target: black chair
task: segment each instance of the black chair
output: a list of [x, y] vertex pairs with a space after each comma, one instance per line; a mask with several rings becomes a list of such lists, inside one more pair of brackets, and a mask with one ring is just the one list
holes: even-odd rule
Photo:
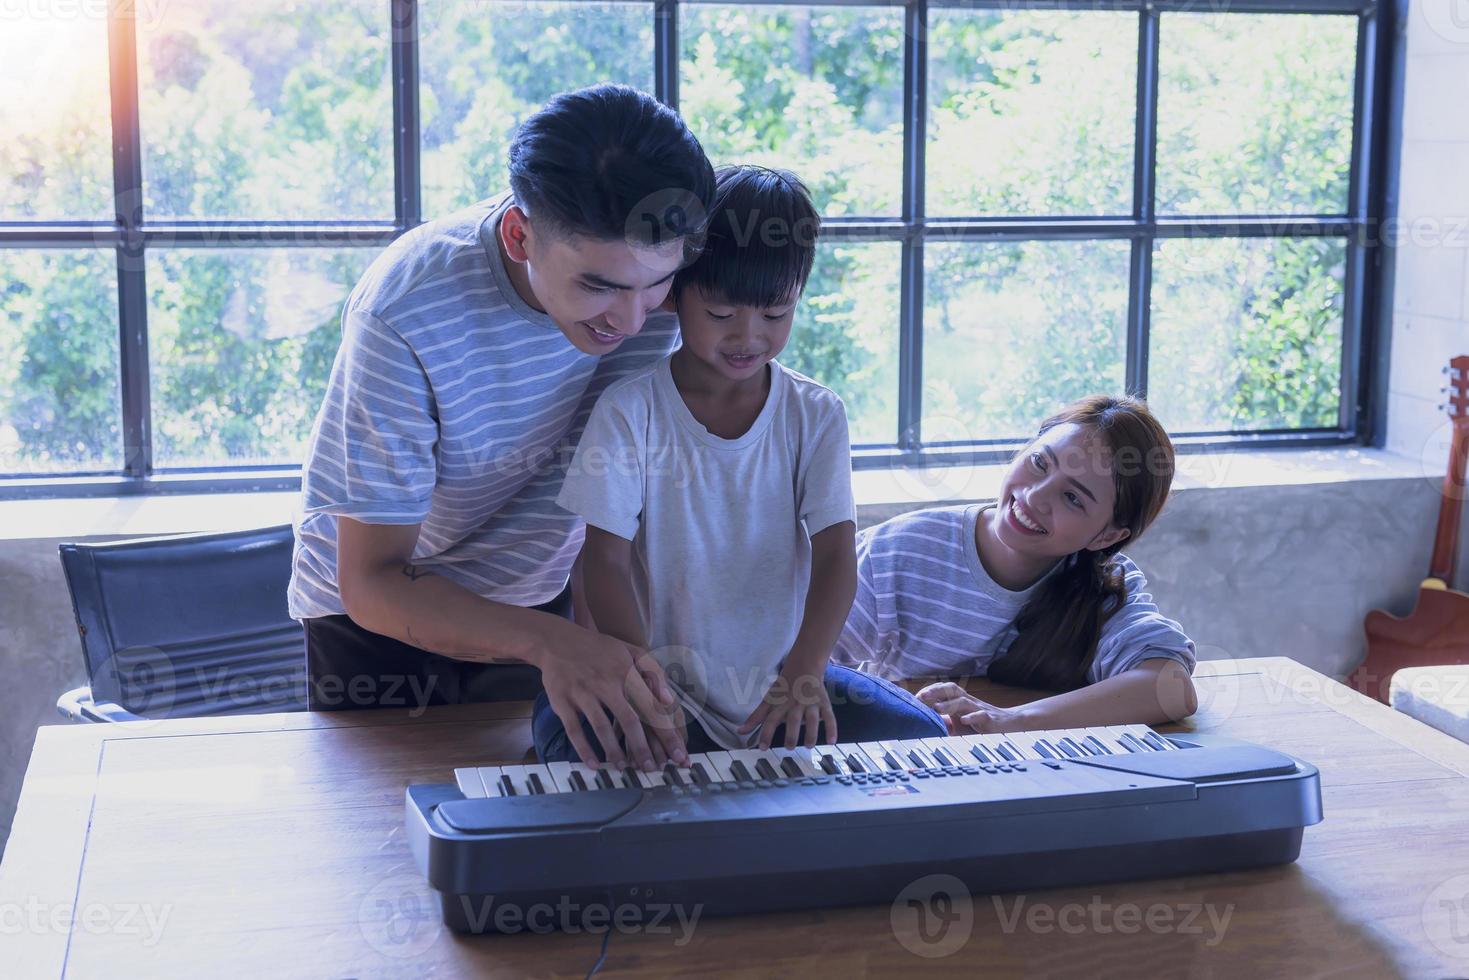
[[101, 544], [62, 544], [59, 553], [71, 596], [91, 685], [63, 693], [56, 706], [63, 717], [80, 721], [110, 721], [306, 710], [306, 678], [303, 628], [286, 611], [294, 534], [290, 525], [238, 532], [139, 539]]

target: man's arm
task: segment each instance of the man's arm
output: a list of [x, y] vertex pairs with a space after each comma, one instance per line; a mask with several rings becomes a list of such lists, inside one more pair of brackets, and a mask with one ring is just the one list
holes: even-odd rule
[[[647, 648], [647, 635], [632, 584], [633, 546], [630, 540], [588, 524], [584, 546], [579, 558], [582, 569], [582, 582], [588, 613], [599, 631], [636, 649]], [[688, 764], [685, 746], [686, 720], [682, 711], [676, 702], [668, 706], [658, 723], [645, 726], [645, 732], [657, 763], [661, 765], [670, 758], [682, 765]]]
[[419, 530], [417, 525], [371, 525], [338, 516], [338, 585], [348, 617], [364, 628], [448, 657], [480, 663], [524, 661], [539, 666], [551, 706], [567, 727], [567, 735], [582, 760], [596, 757], [582, 730], [579, 715], [588, 718], [610, 764], [621, 767], [627, 764], [607, 714], [611, 713], [626, 734], [628, 754], [644, 769], [654, 769], [654, 760], [641, 722], [662, 717], [660, 705], [674, 703], [674, 696], [655, 660], [615, 638], [597, 634], [555, 615], [488, 600], [410, 561]]
[[347, 615], [364, 628], [432, 652], [470, 662], [524, 662], [539, 665], [547, 651], [567, 642], [567, 623], [558, 617], [489, 600], [410, 561], [419, 533], [419, 525], [373, 525], [338, 516], [338, 585]]

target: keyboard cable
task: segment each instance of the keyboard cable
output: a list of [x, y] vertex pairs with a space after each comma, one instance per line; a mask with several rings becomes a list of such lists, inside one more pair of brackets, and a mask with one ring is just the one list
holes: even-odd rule
[[610, 924], [604, 935], [601, 947], [600, 955], [586, 976], [588, 980], [601, 969], [605, 962], [610, 940], [613, 931]]

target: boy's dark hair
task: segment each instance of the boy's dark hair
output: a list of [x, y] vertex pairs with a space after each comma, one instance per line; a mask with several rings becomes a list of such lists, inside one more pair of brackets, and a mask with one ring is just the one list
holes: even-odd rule
[[813, 265], [820, 218], [802, 181], [788, 171], [745, 165], [719, 169], [703, 249], [696, 260], [676, 275], [675, 295], [693, 285], [734, 305], [768, 308], [790, 301], [804, 289]]
[[656, 245], [682, 238], [698, 240], [714, 185], [713, 169], [700, 145], [678, 114], [647, 94], [625, 85], [601, 84], [557, 95], [520, 125], [509, 147], [509, 182], [515, 200], [535, 222], [555, 233], [580, 235], [603, 240], [623, 239], [638, 245]]

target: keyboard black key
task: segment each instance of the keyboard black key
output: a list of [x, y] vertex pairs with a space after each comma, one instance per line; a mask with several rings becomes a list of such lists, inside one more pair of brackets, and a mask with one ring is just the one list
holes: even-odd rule
[[1152, 751], [1149, 747], [1135, 736], [1127, 732], [1123, 732], [1119, 737], [1119, 741], [1132, 752], [1143, 752]]
[[637, 771], [631, 767], [623, 769], [624, 783], [625, 787], [630, 788], [641, 788], [642, 784]]
[[1068, 744], [1068, 739], [1062, 739], [1054, 745], [1059, 751], [1069, 757], [1074, 758], [1080, 758], [1087, 754], [1079, 748]]
[[944, 766], [961, 766], [960, 761], [943, 748], [934, 748], [933, 754]]
[[1033, 743], [1034, 751], [1047, 758], [1056, 759], [1060, 759], [1060, 753], [1054, 750], [1043, 740], [1035, 740]]
[[805, 775], [800, 766], [794, 758], [787, 756], [782, 761], [780, 767], [783, 772], [788, 776], [795, 778], [801, 778]]
[[682, 787], [686, 783], [678, 772], [676, 765], [670, 763], [665, 767], [664, 774], [666, 780], [669, 785]]
[[527, 775], [527, 783], [532, 793], [538, 795], [546, 794], [546, 789], [540, 778], [538, 773], [532, 772]]
[[713, 782], [712, 778], [704, 767], [702, 762], [694, 761], [690, 767], [691, 772], [694, 782], [698, 785], [707, 785]]
[[1001, 742], [996, 747], [999, 754], [1009, 761], [1021, 761], [1023, 757], [1007, 742]]
[[768, 758], [762, 758], [757, 760], [756, 765], [756, 772], [766, 780], [774, 780], [780, 778], [780, 775]]
[[589, 789], [581, 772], [577, 771], [572, 771], [569, 776], [568, 780], [575, 791], [585, 791]]
[[1083, 740], [1087, 745], [1093, 749], [1096, 754], [1103, 755], [1107, 755], [1114, 754], [1103, 742], [1093, 735], [1087, 735]]
[[517, 793], [514, 784], [509, 775], [502, 774], [499, 778], [499, 783], [501, 795], [506, 796], [515, 796]]
[[595, 780], [599, 788], [606, 789], [611, 789], [615, 788], [615, 784], [609, 773], [605, 770], [599, 769], [596, 775]]
[[1172, 747], [1162, 738], [1157, 733], [1149, 731], [1142, 740], [1156, 750], [1165, 751]]
[[822, 770], [830, 775], [839, 775], [843, 773], [840, 765], [833, 756], [827, 755], [822, 755], [820, 765]]
[[849, 755], [847, 758], [848, 767], [855, 773], [862, 773], [866, 771], [864, 763], [855, 755]]
[[730, 770], [732, 775], [740, 782], [752, 782], [755, 777], [750, 772], [748, 768], [742, 760], [733, 760], [730, 764]]

